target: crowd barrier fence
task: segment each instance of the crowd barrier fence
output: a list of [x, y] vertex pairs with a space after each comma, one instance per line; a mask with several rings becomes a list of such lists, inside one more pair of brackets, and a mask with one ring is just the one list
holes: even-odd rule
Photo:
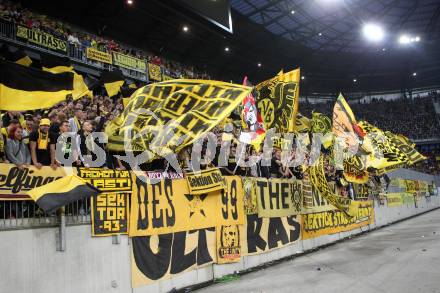
[[[55, 55], [60, 57], [65, 56], [76, 62], [80, 63], [102, 70], [107, 70], [112, 71], [117, 66], [101, 62], [87, 58], [86, 51], [87, 48], [81, 45], [76, 45], [66, 41], [66, 50], [65, 54], [62, 54], [49, 49], [45, 46], [41, 45], [36, 42], [27, 42], [17, 38], [17, 24], [0, 19], [0, 38], [20, 46], [26, 47], [33, 50], [37, 50], [45, 53]], [[126, 77], [132, 78], [144, 82], [148, 82], [149, 80], [147, 70], [138, 70], [118, 67]]]

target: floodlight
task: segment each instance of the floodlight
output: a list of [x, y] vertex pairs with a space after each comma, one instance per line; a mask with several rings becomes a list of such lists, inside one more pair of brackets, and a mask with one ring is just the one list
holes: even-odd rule
[[364, 25], [363, 29], [363, 33], [366, 38], [371, 41], [376, 42], [383, 40], [385, 33], [382, 27], [376, 24], [370, 23], [368, 23]]

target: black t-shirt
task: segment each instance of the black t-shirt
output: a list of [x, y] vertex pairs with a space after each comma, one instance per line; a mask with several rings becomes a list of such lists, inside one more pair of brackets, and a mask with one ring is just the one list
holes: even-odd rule
[[50, 126], [49, 131], [50, 134], [55, 136], [58, 137], [60, 130], [59, 125], [60, 127], [59, 123], [56, 122], [52, 122]]
[[51, 162], [50, 159], [50, 147], [51, 139], [55, 139], [48, 133], [49, 136], [46, 148], [44, 149], [39, 149], [38, 142], [38, 131], [35, 131], [30, 133], [29, 137], [29, 141], [31, 142], [35, 142], [36, 144], [36, 151], [37, 161], [43, 165], [49, 166]]
[[271, 160], [270, 173], [273, 175], [279, 176], [281, 175], [280, 172], [279, 168], [282, 166], [278, 163], [276, 158], [274, 157], [273, 156]]
[[50, 144], [54, 144], [57, 152], [57, 148], [61, 147], [61, 150], [65, 159], [68, 160], [70, 155], [71, 157], [72, 149], [72, 136], [69, 136], [61, 137], [60, 142], [61, 140], [61, 144], [58, 144], [58, 139], [60, 138], [61, 134], [53, 132], [49, 134], [50, 142]]

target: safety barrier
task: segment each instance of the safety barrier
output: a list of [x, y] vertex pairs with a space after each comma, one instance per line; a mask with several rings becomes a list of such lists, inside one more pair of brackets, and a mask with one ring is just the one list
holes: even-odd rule
[[[26, 41], [22, 38], [17, 38], [17, 24], [0, 19], [0, 38], [18, 45], [30, 48], [31, 49], [54, 55], [67, 57], [72, 60], [102, 70], [107, 70], [112, 71], [116, 66], [87, 58], [86, 51], [87, 48], [81, 45], [75, 45], [64, 40], [66, 46], [65, 53], [61, 53], [58, 51], [49, 49], [48, 47], [35, 42]], [[148, 75], [147, 71], [128, 69], [119, 67], [125, 76], [131, 78], [144, 82], [148, 82]]]
[[[59, 217], [55, 214], [46, 214], [32, 201], [0, 201], [0, 232], [3, 230], [24, 229], [52, 226], [59, 224]], [[64, 213], [66, 217], [66, 224], [91, 224], [90, 213], [90, 200], [88, 200], [78, 201], [65, 206]]]
[[[390, 208], [385, 205], [381, 206], [375, 203], [375, 224], [345, 232], [330, 234], [306, 240], [302, 239], [284, 247], [260, 254], [243, 256], [239, 263], [227, 264], [213, 264], [174, 276], [170, 279], [158, 281], [144, 287], [132, 288], [131, 283], [131, 240], [126, 236], [92, 238], [90, 226], [86, 225], [67, 226], [66, 237], [66, 252], [56, 252], [56, 236], [59, 231], [55, 228], [48, 228], [6, 231], [0, 232], [0, 251], [2, 251], [2, 263], [0, 267], [0, 274], [5, 282], [0, 282], [0, 291], [23, 293], [25, 292], [46, 293], [64, 292], [68, 293], [79, 292], [97, 293], [106, 292], [124, 293], [129, 292], [139, 293], [148, 292], [170, 292], [174, 287], [178, 289], [197, 284], [211, 281], [222, 276], [249, 269], [280, 259], [300, 254], [312, 249], [376, 228], [440, 207], [439, 197], [433, 197], [428, 201], [422, 198], [417, 209], [413, 206], [404, 206], [397, 208]], [[21, 280], [16, 282], [8, 282], [13, 280]]]
[[[286, 226], [291, 233], [287, 244], [277, 246], [284, 241], [280, 239], [275, 243], [277, 248], [252, 253], [247, 243], [245, 247], [246, 251], [237, 263], [222, 264], [212, 263], [179, 273], [170, 273], [167, 277], [136, 288], [132, 288], [132, 253], [136, 242], [125, 235], [106, 237], [92, 237], [90, 225], [71, 225], [76, 223], [69, 221], [65, 233], [65, 252], [57, 252], [59, 227], [41, 227], [37, 229], [21, 229], [0, 231], [0, 249], [2, 253], [2, 265], [0, 265], [0, 274], [3, 280], [14, 280], [19, 277], [22, 282], [12, 282], [7, 289], [13, 292], [131, 292], [139, 293], [146, 292], [168, 292], [174, 288], [181, 288], [211, 281], [226, 275], [251, 269], [284, 258], [300, 254], [315, 248], [419, 214], [435, 209], [440, 207], [440, 196], [420, 196], [416, 202], [403, 202], [397, 206], [383, 201], [374, 200], [374, 220], [365, 225], [342, 230], [337, 228], [323, 229], [312, 237], [308, 237], [304, 231], [306, 221], [301, 218], [305, 215], [299, 216], [293, 226]], [[402, 170], [389, 175], [392, 177], [401, 176], [407, 179], [414, 179], [427, 181], [434, 180], [432, 176]], [[65, 214], [72, 219], [88, 218], [81, 211], [81, 205], [76, 204], [66, 208]], [[185, 265], [191, 264], [191, 239], [187, 238], [187, 247], [182, 251], [172, 252], [185, 259]], [[180, 271], [181, 267], [172, 258], [169, 263], [160, 263], [155, 271], [163, 272], [164, 264], [171, 271], [171, 266], [177, 266]], [[151, 246], [153, 256], [157, 256], [157, 247]], [[0, 281], [0, 293], [6, 287]], [[277, 233], [283, 232], [282, 227], [278, 227]], [[265, 230], [267, 225], [263, 224], [260, 231]], [[267, 238], [261, 233], [261, 241]], [[175, 237], [175, 242], [183, 239]], [[56, 216], [49, 220], [57, 221]], [[298, 230], [301, 225], [301, 236]], [[82, 207], [89, 203], [84, 202]], [[245, 235], [239, 235], [245, 239]]]

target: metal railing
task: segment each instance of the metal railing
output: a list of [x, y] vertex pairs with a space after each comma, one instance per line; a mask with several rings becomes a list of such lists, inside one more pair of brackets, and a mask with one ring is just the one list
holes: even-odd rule
[[[80, 63], [102, 70], [107, 70], [112, 71], [115, 67], [114, 65], [108, 64], [86, 58], [86, 47], [79, 45], [72, 44], [67, 41], [67, 54], [65, 55], [49, 50], [43, 46], [38, 45], [33, 43], [24, 42], [16, 38], [16, 24], [12, 22], [9, 22], [3, 19], [0, 19], [0, 39], [3, 39], [21, 46], [27, 47], [31, 49], [41, 51], [50, 54], [58, 56], [66, 56], [70, 59], [76, 62]], [[135, 79], [144, 82], [148, 82], [148, 77], [147, 72], [138, 71], [124, 68], [120, 68], [123, 73], [126, 77]]]
[[[34, 201], [0, 201], [0, 231], [5, 230], [55, 226], [59, 224], [59, 218], [56, 213], [50, 214], [44, 213]], [[90, 199], [85, 199], [66, 205], [64, 209], [66, 218], [66, 224], [70, 225], [81, 224], [91, 224], [90, 213]]]

